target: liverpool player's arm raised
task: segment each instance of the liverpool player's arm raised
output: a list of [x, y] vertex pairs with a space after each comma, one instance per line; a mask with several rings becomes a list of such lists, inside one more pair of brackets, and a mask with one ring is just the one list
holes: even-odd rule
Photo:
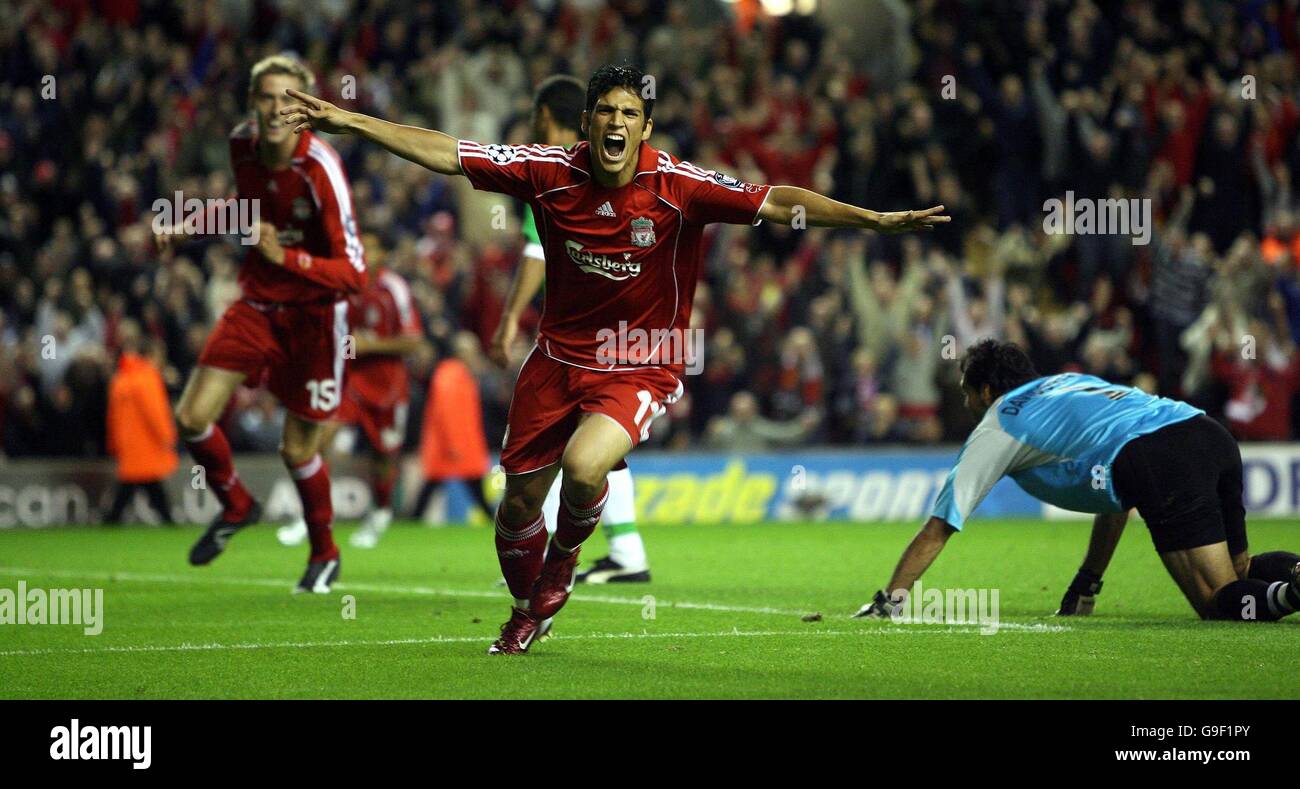
[[452, 175], [462, 174], [457, 151], [457, 139], [437, 131], [393, 123], [360, 113], [347, 111], [319, 98], [289, 88], [286, 92], [299, 102], [281, 110], [286, 122], [292, 126], [295, 134], [306, 128], [329, 133], [352, 134], [376, 142], [395, 154], [441, 174]]
[[759, 218], [789, 226], [796, 218], [802, 218], [807, 226], [860, 228], [889, 233], [930, 230], [939, 224], [949, 222], [952, 218], [942, 214], [945, 207], [941, 205], [922, 210], [893, 212], [878, 212], [840, 202], [803, 188], [783, 185], [772, 187], [759, 213]]

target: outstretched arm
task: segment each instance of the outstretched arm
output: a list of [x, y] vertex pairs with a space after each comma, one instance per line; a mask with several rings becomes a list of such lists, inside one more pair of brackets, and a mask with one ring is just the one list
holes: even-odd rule
[[1122, 535], [1130, 512], [1126, 510], [1118, 513], [1102, 513], [1095, 516], [1086, 556], [1080, 568], [1063, 597], [1057, 615], [1090, 615], [1094, 608], [1096, 595], [1100, 592], [1102, 579]]
[[1086, 555], [1081, 568], [1094, 574], [1099, 578], [1105, 573], [1124, 530], [1129, 514], [1129, 510], [1118, 513], [1103, 513], [1095, 516], [1091, 536]]
[[954, 533], [959, 531], [996, 483], [1006, 474], [1018, 468], [1023, 468], [1031, 449], [1001, 429], [996, 418], [985, 417], [968, 438], [935, 500], [930, 517], [903, 553], [885, 590], [878, 591], [872, 603], [862, 606], [856, 617], [885, 616], [903, 599], [920, 576], [926, 571]]
[[910, 592], [914, 584], [933, 562], [956, 530], [941, 518], [932, 516], [917, 533], [900, 558], [887, 587], [888, 594], [892, 595], [898, 592]]
[[905, 601], [913, 586], [923, 573], [927, 570], [944, 547], [950, 536], [958, 530], [938, 516], [932, 516], [915, 535], [899, 559], [886, 589], [877, 591], [872, 601], [862, 606], [854, 616], [858, 618], [890, 618]]
[[949, 222], [952, 218], [942, 214], [945, 207], [941, 205], [919, 211], [879, 212], [842, 203], [809, 190], [792, 186], [773, 186], [759, 214], [759, 218], [781, 224], [790, 224], [797, 218], [801, 218], [808, 226], [861, 228], [891, 233], [933, 229], [937, 224]]
[[462, 175], [457, 150], [457, 140], [441, 132], [393, 123], [359, 113], [347, 111], [319, 98], [289, 88], [286, 92], [299, 102], [281, 110], [286, 122], [292, 126], [295, 134], [306, 128], [331, 133], [356, 135], [377, 143], [396, 155], [421, 165], [435, 172], [448, 175]]

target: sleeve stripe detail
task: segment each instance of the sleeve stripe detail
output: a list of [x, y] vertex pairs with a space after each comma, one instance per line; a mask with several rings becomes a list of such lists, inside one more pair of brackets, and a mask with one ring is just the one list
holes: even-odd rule
[[[520, 161], [550, 162], [567, 165], [571, 164], [572, 158], [572, 153], [559, 146], [521, 145], [499, 147], [511, 150], [511, 159], [504, 164], [509, 164]], [[458, 140], [458, 156], [462, 159], [468, 157], [485, 158], [495, 162], [492, 152], [486, 146], [467, 140]]]
[[366, 269], [362, 245], [356, 233], [356, 223], [352, 213], [352, 204], [349, 186], [344, 175], [341, 164], [322, 142], [314, 138], [309, 145], [308, 153], [309, 157], [320, 164], [328, 179], [338, 207], [341, 226], [345, 241], [346, 254], [353, 267], [358, 271], [364, 273]]
[[[552, 146], [536, 144], [526, 145], [504, 145], [500, 147], [508, 148], [518, 151], [527, 151], [535, 154], [559, 156], [571, 159], [572, 152], [560, 146]], [[458, 142], [458, 148], [474, 152], [486, 152], [490, 146], [461, 138]]]
[[658, 170], [665, 173], [684, 176], [699, 181], [713, 183], [718, 186], [734, 192], [745, 192], [743, 183], [734, 186], [725, 184], [718, 181], [713, 176], [717, 174], [716, 170], [703, 170], [697, 166], [684, 162], [674, 163], [666, 158], [661, 156]]
[[533, 144], [516, 146], [517, 149], [524, 150], [544, 155], [556, 155], [561, 156], [567, 160], [573, 158], [573, 152], [561, 146], [557, 146]]
[[658, 171], [668, 174], [679, 175], [703, 182], [707, 182], [713, 179], [708, 177], [695, 174], [688, 171], [681, 170], [671, 167], [666, 167], [661, 165]]
[[[536, 156], [526, 155], [521, 156], [517, 155], [512, 159], [504, 164], [506, 165], [521, 161], [549, 162], [566, 165], [570, 164], [567, 160], [553, 157]], [[462, 160], [466, 158], [478, 158], [487, 159], [495, 163], [495, 159], [488, 153], [482, 153], [465, 150], [460, 150], [459, 155]]]
[[695, 173], [707, 177], [711, 176], [717, 171], [713, 170], [707, 170], [689, 162], [681, 161], [674, 163], [670, 160], [666, 160], [672, 168]]

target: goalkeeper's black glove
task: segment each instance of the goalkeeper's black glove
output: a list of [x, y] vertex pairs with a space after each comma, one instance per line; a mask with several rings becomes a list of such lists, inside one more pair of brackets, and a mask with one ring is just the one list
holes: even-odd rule
[[1056, 615], [1061, 616], [1077, 615], [1082, 616], [1092, 615], [1095, 605], [1095, 597], [1100, 593], [1103, 584], [1100, 576], [1089, 570], [1081, 568], [1072, 581], [1063, 597]]
[[852, 617], [857, 618], [891, 618], [895, 611], [902, 607], [902, 601], [891, 600], [882, 590], [878, 590], [870, 603], [863, 605]]

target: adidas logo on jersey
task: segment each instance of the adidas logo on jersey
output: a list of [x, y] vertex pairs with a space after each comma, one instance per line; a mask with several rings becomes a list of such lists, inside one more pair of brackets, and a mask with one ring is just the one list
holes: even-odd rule
[[596, 211], [596, 215], [613, 218], [617, 216], [616, 215], [609, 201], [605, 201]]

